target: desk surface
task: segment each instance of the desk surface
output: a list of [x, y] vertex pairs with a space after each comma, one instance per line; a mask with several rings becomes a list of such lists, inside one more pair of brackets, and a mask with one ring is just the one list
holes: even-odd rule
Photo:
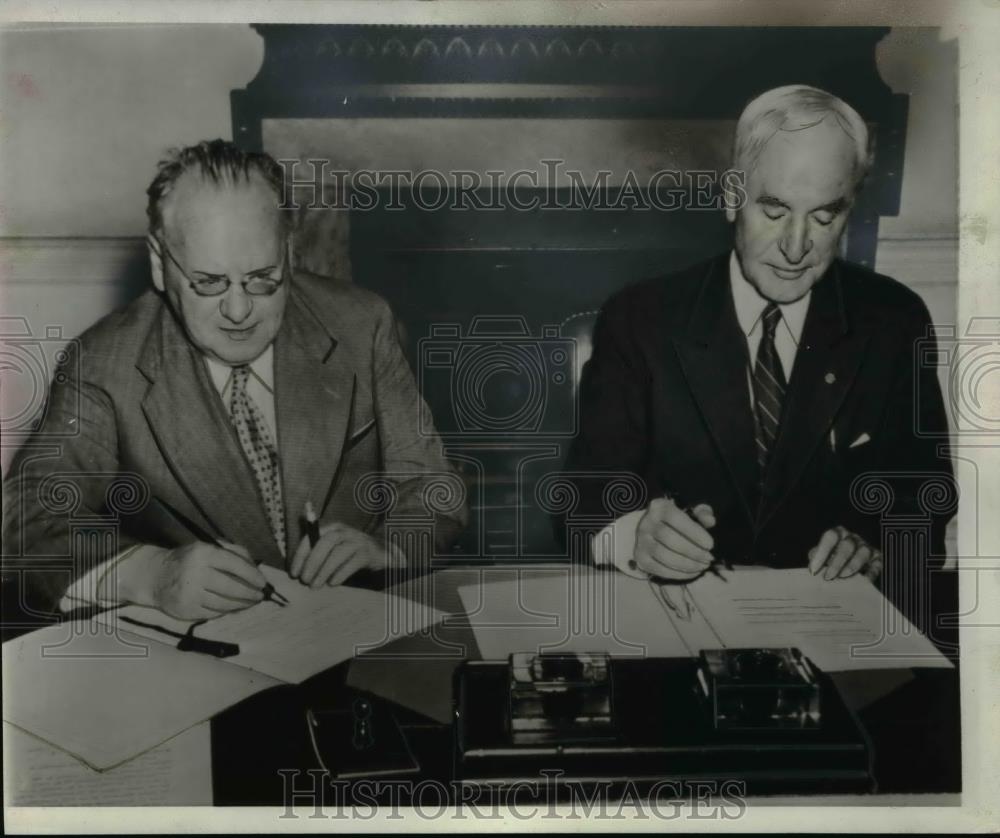
[[[461, 619], [448, 621], [432, 638], [409, 638], [321, 674], [299, 686], [279, 687], [254, 696], [212, 720], [213, 794], [216, 805], [283, 805], [285, 779], [278, 771], [318, 769], [304, 720], [307, 707], [348, 708], [359, 687], [392, 700], [391, 704], [422, 770], [417, 779], [434, 779], [448, 788], [453, 775], [450, 709], [452, 675], [461, 660], [480, 658], [471, 628]], [[919, 669], [837, 673], [832, 676], [844, 700], [858, 716], [869, 735], [875, 752], [874, 769], [879, 795], [928, 794], [927, 805], [943, 805], [961, 790], [959, 670]], [[475, 568], [448, 569], [408, 583], [401, 592], [455, 613], [462, 610], [456, 589], [478, 579]], [[823, 796], [804, 800], [826, 805], [836, 801], [857, 804], [859, 798]], [[805, 802], [798, 797], [780, 799], [782, 803]]]

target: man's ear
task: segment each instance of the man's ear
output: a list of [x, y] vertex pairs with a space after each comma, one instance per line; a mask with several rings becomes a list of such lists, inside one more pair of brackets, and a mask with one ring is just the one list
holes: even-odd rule
[[722, 189], [722, 199], [727, 221], [732, 224], [736, 219], [738, 211], [746, 202], [747, 198], [746, 189], [746, 173], [735, 169], [729, 169], [722, 173], [721, 181]]
[[163, 270], [163, 258], [160, 245], [152, 235], [147, 235], [146, 241], [150, 262], [152, 280], [155, 288], [162, 293], [165, 289]]

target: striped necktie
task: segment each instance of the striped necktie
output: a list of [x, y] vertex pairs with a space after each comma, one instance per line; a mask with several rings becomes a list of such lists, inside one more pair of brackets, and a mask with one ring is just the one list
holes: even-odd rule
[[786, 385], [785, 375], [775, 347], [775, 331], [782, 316], [779, 307], [773, 302], [768, 304], [762, 315], [763, 333], [758, 350], [753, 375], [753, 384], [755, 407], [755, 431], [760, 484], [763, 485], [766, 467], [777, 437]]
[[230, 414], [241, 445], [254, 474], [273, 535], [281, 553], [285, 555], [285, 527], [278, 452], [261, 410], [248, 394], [246, 388], [250, 373], [249, 365], [233, 367], [232, 376], [232, 389], [230, 397]]

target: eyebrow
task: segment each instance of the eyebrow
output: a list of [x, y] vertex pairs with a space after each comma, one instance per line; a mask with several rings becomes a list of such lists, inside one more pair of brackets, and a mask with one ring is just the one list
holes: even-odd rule
[[[835, 214], [846, 208], [847, 202], [845, 198], [841, 197], [824, 205], [815, 208], [809, 212], [815, 212], [826, 211]], [[761, 195], [757, 200], [758, 204], [786, 209], [792, 209], [789, 205], [775, 197], [767, 195]]]
[[[273, 272], [277, 267], [277, 265], [270, 265], [249, 271], [243, 276], [253, 276]], [[218, 273], [196, 270], [191, 270], [192, 275], [199, 275], [205, 278], [218, 278], [228, 276], [224, 273]]]
[[815, 209], [813, 212], [826, 211], [836, 215], [847, 207], [847, 199], [840, 197], [829, 203]]

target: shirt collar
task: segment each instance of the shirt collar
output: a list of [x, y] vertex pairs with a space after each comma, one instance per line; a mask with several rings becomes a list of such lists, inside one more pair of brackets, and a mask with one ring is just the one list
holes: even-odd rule
[[[273, 344], [268, 346], [262, 354], [249, 364], [252, 374], [261, 381], [268, 391], [273, 392]], [[206, 364], [216, 390], [221, 394], [223, 394], [229, 382], [233, 368], [205, 355]]]
[[[738, 321], [744, 334], [749, 337], [757, 327], [764, 310], [769, 303], [744, 276], [734, 249], [731, 254], [729, 264], [730, 284]], [[791, 303], [779, 304], [782, 315], [782, 321], [788, 329], [796, 345], [799, 343], [811, 296], [811, 289], [800, 299]]]

